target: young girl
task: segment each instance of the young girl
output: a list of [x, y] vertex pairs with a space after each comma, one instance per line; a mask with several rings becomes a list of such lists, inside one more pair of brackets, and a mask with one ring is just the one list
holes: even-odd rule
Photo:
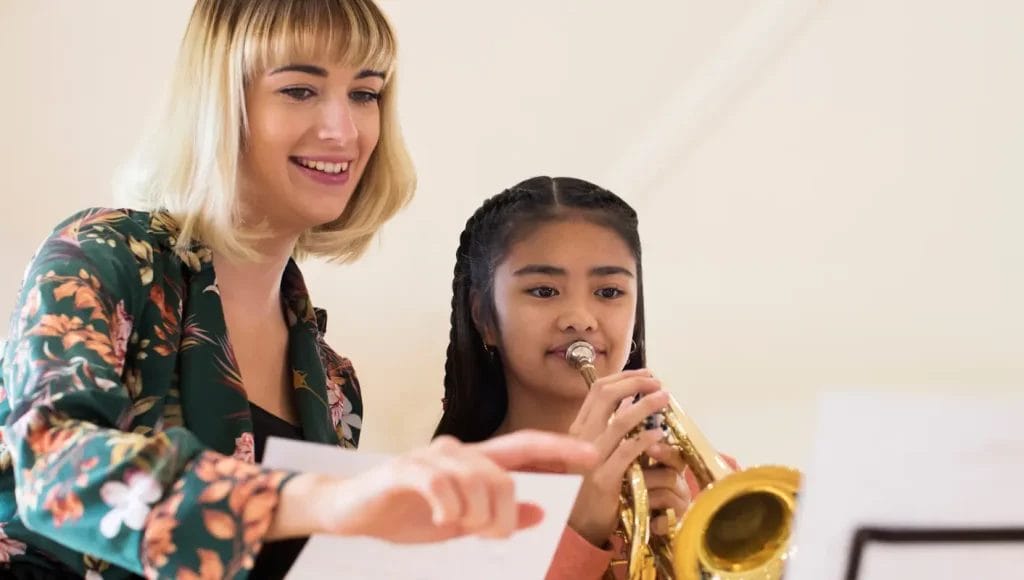
[[[652, 509], [663, 512], [652, 521], [653, 533], [666, 534], [676, 516], [681, 516], [698, 489], [696, 480], [663, 441], [662, 429], [651, 429], [629, 438], [628, 433], [668, 402], [660, 382], [645, 369], [644, 316], [641, 252], [636, 212], [617, 195], [580, 179], [539, 177], [525, 181], [488, 200], [468, 221], [460, 241], [454, 275], [450, 341], [445, 370], [444, 412], [435, 435], [451, 435], [463, 441], [479, 441], [524, 429], [564, 433], [595, 443], [601, 463], [586, 475], [549, 573], [549, 578], [597, 579], [605, 573], [621, 544], [613, 535], [618, 522], [620, 485], [629, 464], [644, 452], [661, 464], [644, 472]], [[565, 347], [580, 338], [596, 346], [598, 379], [589, 392], [580, 374], [565, 361]], [[620, 577], [625, 566], [614, 566], [613, 574]]]
[[409, 200], [416, 181], [397, 126], [394, 96], [395, 36], [372, 0], [198, 0], [185, 34], [166, 113], [129, 190], [143, 211], [92, 208], [60, 223], [31, 262], [12, 320], [0, 387], [0, 577], [51, 578], [243, 578], [255, 567], [259, 577], [281, 577], [296, 552], [296, 545], [263, 543], [319, 533], [365, 535], [399, 542], [432, 541], [463, 534], [502, 537], [539, 519], [537, 509], [516, 503], [508, 469], [559, 460], [573, 467], [593, 464], [594, 452], [582, 443], [535, 433], [469, 446], [448, 437], [350, 480], [257, 466], [265, 438], [270, 434], [350, 447], [358, 445], [362, 409], [359, 385], [350, 362], [324, 343], [326, 316], [313, 307], [294, 256], [313, 255], [351, 261], [363, 252], [381, 226]]

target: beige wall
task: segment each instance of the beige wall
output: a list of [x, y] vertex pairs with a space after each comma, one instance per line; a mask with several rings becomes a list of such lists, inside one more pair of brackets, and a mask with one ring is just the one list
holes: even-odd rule
[[[749, 462], [775, 460], [801, 464], [809, 457], [814, 395], [829, 386], [927, 390], [961, 389], [996, 397], [1024, 384], [1024, 239], [1021, 233], [1024, 139], [1024, 39], [1019, 32], [1024, 10], [1019, 3], [904, 0], [849, 0], [786, 2], [651, 0], [630, 5], [602, 0], [491, 2], [390, 0], [382, 3], [399, 28], [403, 51], [402, 98], [404, 124], [422, 180], [415, 204], [386, 228], [380, 243], [363, 262], [349, 267], [308, 266], [314, 299], [331, 311], [330, 341], [356, 361], [367, 401], [365, 448], [392, 451], [425, 441], [438, 414], [454, 251], [463, 222], [483, 198], [524, 177], [543, 173], [581, 176], [607, 184], [638, 206], [645, 244], [651, 365], [721, 447]], [[141, 3], [117, 0], [84, 3], [0, 0], [0, 54], [7, 55], [0, 101], [0, 248], [0, 292], [6, 317], [26, 260], [52, 223], [81, 206], [112, 203], [109, 182], [162, 88], [191, 3], [186, 0]], [[406, 360], [392, 360], [393, 342], [406, 346]]]

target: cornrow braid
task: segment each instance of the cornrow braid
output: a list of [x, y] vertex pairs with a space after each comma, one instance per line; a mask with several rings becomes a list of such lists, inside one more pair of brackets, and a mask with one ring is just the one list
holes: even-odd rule
[[482, 251], [479, 232], [487, 231], [527, 193], [513, 188], [489, 199], [467, 220], [456, 254], [452, 291], [451, 327], [446, 356], [444, 383], [445, 391], [443, 402], [444, 414], [434, 436], [451, 432], [445, 420], [458, 416], [471, 415], [473, 420], [468, 427], [459, 430], [459, 437], [466, 441], [478, 441], [488, 438], [504, 417], [507, 407], [504, 375], [500, 360], [492, 351], [488, 351], [472, 317], [473, 257]]
[[[534, 228], [576, 213], [619, 234], [630, 248], [637, 262], [637, 313], [633, 339], [636, 347], [630, 355], [626, 368], [643, 368], [645, 364], [642, 277], [640, 273], [640, 247], [636, 212], [624, 201], [613, 193], [588, 182], [572, 178], [535, 177], [524, 181], [488, 199], [467, 221], [459, 242], [453, 276], [449, 342], [446, 353], [444, 382], [443, 413], [434, 435], [452, 435], [464, 441], [481, 441], [491, 436], [505, 418], [508, 401], [504, 371], [500, 358], [484, 341], [477, 323], [498, 329], [493, 296], [493, 285], [495, 270], [516, 240], [528, 235]], [[474, 301], [477, 306], [478, 321], [473, 318]]]

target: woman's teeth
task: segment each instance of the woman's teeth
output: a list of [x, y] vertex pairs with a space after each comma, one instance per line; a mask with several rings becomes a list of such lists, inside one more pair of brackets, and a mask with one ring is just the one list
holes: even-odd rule
[[350, 163], [349, 161], [336, 163], [328, 162], [307, 160], [299, 158], [297, 162], [301, 165], [307, 168], [330, 174], [338, 174], [348, 170]]

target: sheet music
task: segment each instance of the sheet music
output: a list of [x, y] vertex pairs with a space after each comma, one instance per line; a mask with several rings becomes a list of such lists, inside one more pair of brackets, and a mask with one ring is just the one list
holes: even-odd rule
[[1024, 463], [1024, 399], [984, 400], [980, 398], [863, 392], [830, 394], [821, 399], [814, 456], [807, 470], [798, 505], [795, 541], [797, 551], [787, 571], [786, 580], [864, 580], [972, 578], [995, 580], [1024, 578], [1024, 503], [1021, 499]]
[[[491, 540], [470, 537], [429, 544], [400, 545], [369, 538], [315, 536], [311, 538], [289, 573], [288, 579], [368, 578], [422, 580], [444, 579], [459, 580], [479, 580], [483, 578], [498, 580], [543, 579], [563, 531], [582, 479], [577, 475], [514, 473], [517, 498], [540, 505], [546, 517], [537, 526], [517, 533], [505, 540]], [[347, 476], [364, 471], [389, 458], [385, 455], [347, 450], [331, 446], [270, 437], [264, 456], [263, 466]]]

